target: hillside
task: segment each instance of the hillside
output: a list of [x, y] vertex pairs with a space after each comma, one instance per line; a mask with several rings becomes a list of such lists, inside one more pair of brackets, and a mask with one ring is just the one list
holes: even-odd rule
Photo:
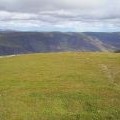
[[25, 55], [10, 57], [0, 58], [0, 120], [120, 120], [120, 58], [120, 54], [110, 53], [86, 53], [69, 52], [67, 53], [57, 53], [35, 54]]
[[114, 51], [119, 50], [120, 46], [120, 33], [74, 33], [70, 32], [66, 33], [58, 32], [24, 32], [2, 31], [4, 32], [0, 32], [0, 55], [7, 55], [25, 53], [29, 53], [48, 52], [54, 52], [73, 51]]

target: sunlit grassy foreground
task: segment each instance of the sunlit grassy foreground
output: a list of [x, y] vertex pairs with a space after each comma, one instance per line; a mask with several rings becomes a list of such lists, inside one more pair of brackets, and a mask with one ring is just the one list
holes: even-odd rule
[[108, 53], [52, 53], [48, 54], [40, 54], [26, 55], [16, 56], [9, 58], [0, 58], [0, 120], [120, 120], [120, 54]]

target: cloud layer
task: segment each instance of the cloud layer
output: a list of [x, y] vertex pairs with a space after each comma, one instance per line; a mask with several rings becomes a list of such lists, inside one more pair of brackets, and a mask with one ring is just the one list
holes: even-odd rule
[[49, 31], [120, 31], [120, 4], [120, 0], [1, 0], [0, 3], [0, 28], [5, 29], [28, 30]]

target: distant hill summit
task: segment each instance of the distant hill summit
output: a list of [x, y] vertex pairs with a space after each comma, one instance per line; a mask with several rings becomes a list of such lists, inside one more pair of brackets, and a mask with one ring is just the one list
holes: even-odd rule
[[120, 33], [118, 32], [113, 33], [89, 32], [85, 32], [81, 33], [77, 32], [22, 32], [8, 31], [0, 32], [0, 55], [5, 55], [18, 54], [29, 53], [48, 52], [54, 52], [73, 51], [116, 51], [120, 49]]

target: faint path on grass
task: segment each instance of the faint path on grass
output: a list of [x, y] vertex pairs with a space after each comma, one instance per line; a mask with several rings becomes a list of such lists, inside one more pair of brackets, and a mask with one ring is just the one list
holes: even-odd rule
[[103, 64], [100, 64], [100, 66], [102, 70], [106, 75], [109, 80], [113, 83], [114, 83], [114, 76], [112, 70], [111, 72], [111, 68], [110, 70], [107, 65]]
[[103, 64], [100, 64], [100, 67], [101, 69], [105, 74], [109, 80], [113, 83], [115, 83], [115, 79], [116, 75], [120, 74], [120, 73], [119, 69], [118, 71], [110, 69], [107, 65]]

